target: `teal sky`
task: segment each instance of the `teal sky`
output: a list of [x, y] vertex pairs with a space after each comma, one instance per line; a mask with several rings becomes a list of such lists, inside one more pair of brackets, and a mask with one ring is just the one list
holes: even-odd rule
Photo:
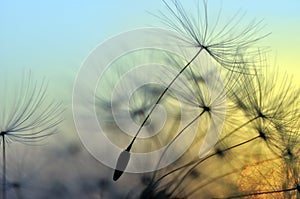
[[[23, 1], [2, 1], [0, 3], [0, 64], [1, 68], [9, 68], [15, 70], [22, 68], [29, 68], [45, 75], [55, 78], [64, 78], [63, 73], [67, 72], [73, 76], [75, 75], [84, 59], [88, 56], [89, 52], [106, 39], [121, 32], [135, 28], [156, 25], [160, 24], [156, 18], [148, 14], [147, 11], [155, 13], [159, 10], [165, 10], [163, 3], [159, 0], [152, 1], [146, 0], [130, 0], [126, 1], [122, 0], [100, 1], [93, 0], [81, 1], [35, 1], [31, 0]], [[213, 0], [208, 2], [212, 8], [222, 2], [224, 14], [233, 14], [239, 9], [246, 12], [248, 18], [264, 19], [267, 25], [266, 32], [272, 32], [271, 36], [265, 40], [265, 44], [270, 46], [278, 64], [293, 72], [299, 72], [300, 56], [298, 56], [300, 48], [300, 14], [298, 14], [300, 9], [300, 4], [298, 0], [278, 1], [265, 0], [267, 1], [251, 0], [240, 1], [238, 0], [225, 0], [221, 1]], [[188, 8], [195, 5], [195, 0], [182, 1], [183, 5]]]

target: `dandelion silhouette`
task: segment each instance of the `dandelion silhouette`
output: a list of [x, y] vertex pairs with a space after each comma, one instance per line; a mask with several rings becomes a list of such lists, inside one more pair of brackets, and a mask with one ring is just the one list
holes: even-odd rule
[[[223, 136], [218, 141], [213, 151], [205, 157], [201, 159], [196, 158], [192, 160], [183, 161], [182, 165], [176, 166], [157, 177], [158, 171], [154, 173], [149, 184], [141, 193], [140, 198], [147, 198], [148, 195], [155, 199], [162, 194], [166, 198], [175, 198], [181, 195], [186, 180], [192, 180], [188, 177], [195, 171], [200, 168], [205, 170], [205, 165], [211, 163], [218, 164], [216, 157], [229, 160], [223, 163], [229, 166], [235, 161], [245, 165], [239, 168], [233, 166], [232, 170], [227, 171], [213, 177], [207, 177], [211, 180], [206, 181], [202, 178], [196, 180], [200, 185], [186, 193], [182, 198], [189, 198], [199, 192], [203, 193], [205, 188], [210, 185], [214, 190], [218, 190], [214, 185], [229, 176], [234, 176], [241, 172], [241, 179], [239, 185], [240, 191], [245, 193], [233, 194], [223, 197], [216, 197], [218, 192], [208, 194], [205, 198], [268, 198], [272, 197], [297, 198], [299, 194], [299, 170], [298, 166], [299, 142], [299, 88], [295, 88], [291, 83], [291, 79], [284, 75], [282, 80], [277, 76], [278, 72], [266, 71], [270, 68], [262, 68], [267, 72], [259, 74], [256, 71], [253, 75], [245, 74], [238, 74], [238, 79], [235, 73], [228, 82], [227, 90], [228, 103], [234, 106], [234, 108], [229, 109], [227, 114], [238, 114], [238, 126], [228, 123], [230, 129], [223, 129]], [[247, 158], [241, 161], [237, 159], [240, 156]], [[198, 75], [194, 75], [195, 80], [199, 80]], [[189, 102], [190, 105], [195, 105], [197, 102]], [[228, 158], [230, 153], [235, 160]], [[275, 175], [269, 171], [277, 171]], [[287, 176], [279, 175], [285, 172]], [[195, 83], [202, 84], [201, 80]], [[276, 162], [280, 161], [280, 167]], [[196, 88], [191, 90], [198, 91]], [[204, 95], [198, 94], [199, 97]], [[181, 89], [184, 91], [189, 89]], [[200, 100], [198, 102], [204, 102]]]
[[[123, 150], [118, 157], [113, 176], [114, 181], [118, 180], [124, 173], [130, 161], [132, 151], [137, 149], [134, 145], [137, 141], [142, 143], [141, 132], [152, 123], [156, 107], [165, 104], [179, 110], [176, 102], [178, 95], [181, 99], [180, 103], [181, 112], [175, 117], [175, 123], [179, 123], [179, 118], [185, 122], [180, 128], [160, 132], [167, 133], [170, 138], [164, 151], [156, 162], [156, 170], [146, 176], [142, 183], [144, 187], [139, 193], [136, 188], [130, 191], [137, 198], [200, 198], [266, 198], [274, 197], [293, 198], [299, 197], [299, 110], [299, 88], [294, 86], [291, 77], [285, 74], [270, 70], [270, 66], [265, 62], [264, 51], [257, 50], [254, 45], [269, 34], [259, 34], [263, 26], [262, 21], [251, 21], [246, 27], [240, 26], [242, 17], [237, 14], [222, 26], [222, 19], [220, 11], [212, 21], [208, 14], [208, 3], [203, 1], [203, 12], [198, 4], [196, 16], [192, 16], [178, 1], [174, 0], [169, 3], [163, 1], [169, 12], [165, 13], [161, 12], [158, 17], [168, 26], [178, 33], [176, 39], [180, 40], [182, 52], [182, 57], [164, 56], [157, 56], [153, 58], [162, 59], [170, 69], [167, 78], [161, 78], [165, 86], [156, 88], [144, 86], [139, 88], [131, 97], [127, 108], [128, 115], [137, 126], [122, 144]], [[177, 142], [183, 136], [195, 130], [197, 134], [190, 148], [177, 161], [165, 168], [160, 167], [164, 159], [172, 149], [176, 150]], [[200, 157], [195, 155], [206, 135], [206, 130], [217, 125], [220, 120], [212, 118], [221, 118], [226, 116], [222, 133], [212, 150]], [[117, 115], [122, 108], [123, 97], [111, 102], [104, 95], [99, 97], [99, 101], [110, 111], [115, 108]], [[219, 68], [215, 69], [203, 60], [205, 54]], [[125, 89], [117, 90], [124, 95], [128, 94]], [[151, 62], [147, 60], [143, 63], [162, 63], [158, 60]], [[198, 113], [191, 117], [189, 110]], [[142, 75], [138, 74], [136, 78], [137, 83]], [[222, 102], [226, 102], [226, 107], [222, 107]], [[176, 130], [177, 135], [172, 137]], [[135, 77], [131, 76], [133, 82]], [[276, 174], [269, 172], [273, 170]], [[126, 67], [131, 67], [125, 63]], [[197, 125], [197, 129], [192, 128]]]
[[6, 199], [6, 144], [12, 142], [20, 142], [26, 144], [34, 144], [41, 141], [55, 133], [57, 125], [62, 121], [61, 115], [62, 111], [61, 103], [57, 103], [53, 101], [48, 103], [46, 93], [47, 85], [44, 79], [40, 84], [32, 79], [31, 72], [26, 76], [24, 75], [18, 87], [11, 87], [10, 84], [3, 84], [7, 90], [4, 89], [6, 98], [2, 102], [0, 106], [1, 114], [1, 131], [0, 133], [1, 137], [3, 166], [2, 171], [2, 198]]
[[281, 151], [281, 155], [273, 154], [276, 156], [275, 158], [266, 160], [245, 166], [241, 172], [241, 177], [238, 183], [239, 188], [242, 193], [227, 197], [222, 198], [288, 198], [299, 198], [299, 164], [298, 155], [297, 157], [294, 155], [299, 154], [299, 124], [295, 124], [293, 129], [286, 130], [285, 135], [286, 140], [282, 144], [286, 149]]
[[[252, 49], [253, 45], [258, 41], [269, 35], [269, 34], [258, 35], [264, 26], [262, 21], [255, 22], [255, 20], [251, 21], [244, 29], [241, 25], [242, 16], [239, 17], [239, 13], [234, 15], [222, 25], [221, 22], [222, 17], [220, 10], [215, 20], [211, 20], [209, 17], [207, 1], [203, 0], [203, 7], [202, 11], [198, 1], [196, 9], [197, 13], [194, 15], [187, 11], [178, 0], [171, 0], [170, 5], [164, 0], [163, 1], [168, 9], [168, 15], [160, 11], [160, 15], [156, 15], [165, 25], [179, 33], [183, 37], [177, 38], [186, 42], [188, 46], [198, 49], [199, 54], [203, 50], [219, 63], [222, 67], [239, 72], [242, 68], [237, 68], [237, 63], [244, 65], [244, 63], [251, 63], [254, 57], [257, 57], [257, 51]], [[196, 58], [198, 54], [195, 54]]]
[[118, 180], [126, 168], [130, 158], [130, 151], [136, 139], [156, 107], [163, 98], [165, 94], [178, 78], [194, 61], [202, 52], [206, 52], [212, 58], [223, 67], [233, 71], [242, 72], [240, 67], [235, 67], [239, 64], [243, 64], [250, 59], [246, 58], [244, 54], [246, 54], [253, 59], [253, 56], [256, 56], [256, 52], [251, 52], [251, 47], [259, 40], [267, 36], [268, 34], [261, 36], [256, 36], [261, 28], [261, 22], [256, 23], [252, 22], [245, 28], [238, 32], [236, 26], [239, 21], [235, 22], [231, 20], [225, 25], [223, 27], [219, 27], [219, 16], [214, 25], [209, 26], [209, 22], [207, 8], [207, 2], [203, 1], [204, 9], [203, 19], [199, 12], [196, 19], [188, 14], [182, 6], [179, 1], [173, 0], [172, 3], [174, 8], [165, 1], [163, 1], [169, 11], [170, 17], [162, 13], [159, 17], [163, 22], [176, 31], [182, 36], [181, 40], [185, 41], [189, 45], [197, 49], [197, 51], [192, 58], [183, 65], [178, 73], [161, 93], [147, 114], [133, 138], [127, 147], [119, 156], [116, 169], [113, 176], [113, 180]]
[[[278, 72], [269, 71], [265, 68], [266, 72], [259, 75], [257, 73], [254, 77], [248, 76], [243, 76], [247, 79], [242, 80], [243, 84], [239, 85], [238, 92], [234, 91], [231, 99], [232, 99], [237, 106], [245, 115], [248, 120], [241, 127], [252, 125], [254, 129], [256, 129], [260, 136], [266, 143], [269, 149], [282, 151], [287, 142], [286, 138], [289, 131], [295, 127], [298, 119], [296, 115], [299, 115], [299, 109], [297, 104], [299, 99], [299, 88], [294, 88], [291, 83], [291, 79], [285, 74], [282, 79], [278, 78]], [[232, 134], [231, 132], [222, 139], [224, 139]]]
[[[211, 128], [215, 128], [214, 124], [215, 122], [212, 118], [219, 118], [221, 121], [225, 114], [225, 109], [224, 104], [226, 96], [226, 90], [230, 90], [230, 84], [234, 84], [235, 79], [232, 79], [232, 71], [227, 71], [227, 73], [221, 75], [220, 71], [212, 67], [208, 61], [204, 67], [201, 63], [196, 62], [191, 65], [189, 69], [182, 74], [188, 78], [192, 82], [180, 84], [183, 85], [174, 92], [182, 97], [184, 104], [185, 108], [187, 111], [195, 109], [199, 113], [194, 115], [196, 116], [190, 119], [189, 118], [190, 122], [180, 130], [176, 136], [170, 141], [162, 154], [157, 164], [159, 165], [166, 152], [173, 143], [184, 133], [195, 123], [200, 123], [198, 127], [202, 130], [200, 134], [197, 138], [197, 142], [201, 144], [201, 139], [203, 139], [203, 135], [207, 128], [207, 122], [212, 122]], [[180, 66], [180, 64], [173, 62], [170, 61], [171, 64]], [[213, 90], [214, 93], [210, 92], [210, 89]], [[191, 171], [191, 173], [195, 173], [197, 171]], [[152, 179], [156, 178], [154, 173], [154, 175]], [[205, 79], [207, 83], [203, 80]]]

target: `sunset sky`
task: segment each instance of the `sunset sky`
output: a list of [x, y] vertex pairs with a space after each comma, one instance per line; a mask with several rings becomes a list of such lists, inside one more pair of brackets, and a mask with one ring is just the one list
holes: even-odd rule
[[[78, 165], [63, 158], [69, 156], [61, 153], [60, 149], [68, 149], [69, 145], [64, 147], [63, 143], [70, 143], [74, 140], [79, 141], [80, 137], [79, 132], [75, 127], [76, 120], [73, 113], [76, 103], [72, 104], [76, 91], [75, 80], [83, 63], [99, 45], [116, 35], [135, 29], [149, 27], [157, 27], [168, 28], [154, 15], [160, 12], [164, 13], [168, 10], [162, 0], [54, 0], [48, 1], [28, 0], [24, 1], [10, 0], [1, 0], [0, 5], [0, 102], [4, 108], [3, 117], [6, 106], [5, 101], [17, 107], [10, 98], [16, 98], [18, 90], [9, 88], [24, 88], [22, 87], [14, 87], [14, 83], [21, 83], [22, 74], [31, 72], [33, 79], [39, 82], [45, 77], [48, 81], [48, 91], [46, 99], [62, 102], [65, 110], [59, 133], [53, 137], [52, 147], [55, 160], [51, 162], [52, 166], [57, 166], [58, 174], [64, 170], [60, 168], [59, 164], [67, 166], [71, 164], [76, 170]], [[292, 76], [296, 87], [299, 88], [300, 60], [300, 0], [263, 0], [208, 0], [208, 14], [215, 16], [221, 10], [221, 21], [227, 21], [238, 12], [243, 16], [238, 25], [246, 26], [254, 19], [258, 21], [263, 20], [264, 28], [258, 35], [271, 34], [266, 38], [258, 42], [258, 46], [266, 47], [269, 66], [274, 69], [278, 67], [281, 75], [283, 71]], [[181, 0], [183, 7], [192, 13], [196, 10], [197, 0]], [[82, 90], [94, 89], [89, 87], [92, 81], [89, 77], [98, 74], [85, 72], [89, 75], [79, 86]], [[81, 173], [84, 177], [86, 171], [98, 174], [98, 170], [88, 168], [96, 162], [92, 159], [88, 165], [86, 160], [82, 158], [82, 165], [87, 168]], [[123, 188], [118, 193], [130, 190], [125, 186], [136, 186], [125, 181], [115, 187]], [[89, 127], [90, 117], [97, 114], [94, 104], [94, 114], [82, 116], [88, 122], [84, 123]], [[64, 178], [68, 180], [73, 180], [73, 174], [70, 170], [69, 179], [65, 175], [57, 175], [57, 179]], [[108, 179], [111, 179], [111, 174], [104, 169], [100, 173]], [[89, 98], [83, 106], [78, 108], [79, 112], [88, 109], [85, 105], [91, 102]], [[86, 136], [95, 146], [99, 145], [98, 141]], [[123, 141], [115, 131], [113, 136], [127, 144], [127, 140]], [[88, 97], [80, 92], [77, 92], [79, 99]], [[277, 85], [288, 82], [276, 80]], [[102, 107], [107, 108], [113, 107], [112, 103]], [[97, 128], [91, 130], [92, 133], [99, 132]], [[101, 145], [101, 152], [108, 149]], [[109, 193], [118, 198], [114, 193], [116, 189]], [[273, 105], [276, 98], [270, 98]], [[60, 158], [61, 163], [57, 164], [56, 159]], [[79, 151], [85, 156], [87, 151]], [[166, 76], [160, 75], [157, 76], [162, 79]], [[277, 92], [271, 84], [272, 91]], [[108, 122], [108, 127], [114, 126]], [[80, 190], [74, 185], [74, 190]], [[281, 103], [276, 107], [283, 107]], [[108, 155], [115, 154], [109, 151]], [[247, 90], [242, 86], [242, 91]], [[117, 162], [117, 157], [112, 160]], [[166, 0], [167, 3], [173, 0]], [[76, 148], [74, 153], [76, 158]], [[140, 181], [132, 180], [136, 183]], [[126, 135], [126, 138], [132, 138]], [[139, 56], [143, 61], [143, 57]], [[292, 90], [288, 90], [295, 94]]]

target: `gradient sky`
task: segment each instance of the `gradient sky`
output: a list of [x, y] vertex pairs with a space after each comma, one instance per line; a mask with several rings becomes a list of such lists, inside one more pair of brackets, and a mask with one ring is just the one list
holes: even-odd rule
[[[34, 0], [20, 1], [12, 0], [10, 1], [0, 1], [0, 63], [1, 69], [9, 68], [15, 71], [22, 68], [31, 69], [54, 80], [67, 78], [67, 75], [73, 79], [81, 64], [91, 51], [100, 43], [112, 36], [121, 32], [135, 28], [149, 26], [156, 26], [160, 24], [156, 18], [147, 13], [147, 11], [155, 13], [159, 10], [164, 10], [163, 3], [159, 0], [152, 1], [146, 0], [130, 0], [126, 1], [122, 0], [100, 1], [93, 0], [83, 1], [60, 1], [56, 0], [50, 1], [32, 1]], [[300, 46], [300, 4], [298, 0], [278, 1], [268, 0], [264, 1], [254, 0], [247, 0], [243, 1], [233, 0], [227, 0], [219, 1], [213, 0], [208, 3], [213, 7], [215, 3], [219, 6], [222, 1], [223, 13], [235, 13], [239, 8], [246, 12], [248, 18], [264, 19], [267, 25], [265, 31], [273, 33], [268, 38], [264, 40], [263, 45], [267, 45], [271, 47], [270, 59], [274, 60], [276, 57], [276, 64], [285, 69], [295, 76], [299, 74], [300, 58], [299, 54]], [[182, 1], [184, 6], [188, 8], [194, 5], [195, 0]]]
[[[30, 69], [37, 78], [46, 76], [49, 81], [49, 91], [55, 99], [61, 100], [67, 105], [66, 109], [67, 115], [60, 136], [54, 143], [58, 145], [63, 142], [61, 138], [68, 140], [77, 136], [73, 121], [71, 105], [74, 80], [81, 65], [93, 49], [109, 38], [119, 33], [141, 27], [162, 26], [158, 19], [148, 13], [156, 13], [160, 10], [166, 10], [161, 0], [62, 0], [51, 0], [47, 1], [31, 0], [22, 1], [12, 0], [0, 0], [0, 79], [6, 78], [16, 82], [22, 71]], [[213, 12], [216, 4], [216, 10], [220, 8], [220, 3], [222, 3], [223, 16], [231, 16], [240, 9], [246, 13], [246, 22], [256, 17], [257, 21], [263, 18], [266, 25], [264, 32], [272, 32], [270, 36], [260, 43], [271, 48], [269, 59], [271, 63], [276, 62], [282, 71], [286, 71], [294, 76], [295, 81], [299, 87], [300, 61], [300, 0], [208, 0], [210, 8]], [[181, 0], [184, 8], [194, 7], [197, 0]]]

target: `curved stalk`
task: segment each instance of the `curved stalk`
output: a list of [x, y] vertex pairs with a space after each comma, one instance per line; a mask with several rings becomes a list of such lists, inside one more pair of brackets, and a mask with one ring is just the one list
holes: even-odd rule
[[117, 162], [117, 166], [121, 164], [124, 166], [123, 170], [121, 170], [117, 168], [114, 170], [113, 179], [115, 181], [119, 179], [123, 173], [127, 166], [130, 156], [124, 163], [124, 158], [121, 158], [121, 155], [129, 153], [137, 137], [141, 130], [144, 126], [152, 113], [161, 100], [165, 94], [169, 89], [172, 85], [185, 70], [198, 56], [204, 48], [202, 47], [201, 47], [191, 60], [185, 65], [173, 79], [164, 90], [160, 95], [155, 103], [143, 121], [132, 140], [128, 146], [124, 151], [122, 151], [118, 158]]

